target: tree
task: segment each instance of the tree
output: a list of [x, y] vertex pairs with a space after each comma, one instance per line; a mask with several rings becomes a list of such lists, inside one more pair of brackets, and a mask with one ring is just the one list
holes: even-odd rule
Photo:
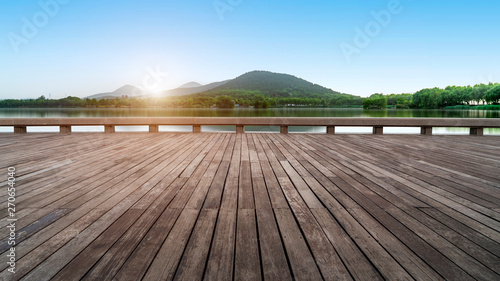
[[265, 108], [269, 107], [269, 102], [266, 103], [266, 101], [263, 95], [255, 95], [253, 99], [253, 103], [255, 108]]
[[387, 97], [384, 96], [380, 94], [375, 94], [364, 100], [363, 101], [363, 109], [385, 109], [387, 105]]
[[482, 84], [478, 84], [473, 87], [471, 95], [472, 100], [476, 101], [478, 103], [482, 101], [484, 101], [484, 96], [485, 94], [488, 90], [488, 85]]
[[484, 98], [487, 102], [491, 103], [495, 103], [499, 101], [500, 99], [500, 84], [498, 84], [492, 87], [485, 93]]
[[216, 104], [217, 107], [220, 108], [234, 108], [235, 102], [234, 104], [234, 100], [230, 97], [225, 95], [223, 96], [221, 96], [217, 97]]

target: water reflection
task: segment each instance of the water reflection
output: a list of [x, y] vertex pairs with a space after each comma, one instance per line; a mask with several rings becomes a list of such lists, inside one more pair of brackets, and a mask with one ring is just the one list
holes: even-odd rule
[[358, 108], [284, 108], [262, 109], [243, 108], [229, 109], [200, 109], [178, 108], [171, 109], [159, 108], [140, 109], [134, 108], [59, 108], [35, 109], [21, 108], [19, 109], [0, 109], [0, 118], [54, 118], [77, 117], [421, 117], [444, 118], [500, 118], [500, 111], [482, 110], [423, 110], [419, 109], [405, 110], [387, 109], [389, 110], [365, 110]]
[[[287, 108], [265, 109], [240, 108], [232, 109], [193, 109], [179, 108], [171, 109], [157, 108], [147, 109], [125, 108], [46, 108], [35, 109], [21, 108], [19, 109], [0, 109], [0, 118], [45, 118], [94, 117], [369, 117], [373, 118], [378, 117], [388, 118], [401, 117], [411, 118], [415, 117], [442, 118], [500, 118], [500, 111], [474, 110], [398, 110], [393, 109], [385, 110], [365, 110], [358, 108]], [[288, 132], [326, 133], [326, 127], [290, 127]], [[419, 128], [385, 128], [384, 132], [388, 134], [419, 134]], [[468, 134], [468, 128], [435, 128], [433, 134]], [[336, 133], [371, 133], [372, 128], [350, 127], [336, 127]], [[244, 129], [248, 132], [279, 132], [279, 127], [264, 127], [248, 126]], [[202, 130], [207, 132], [222, 131], [235, 131], [235, 126], [203, 126]], [[159, 131], [181, 131], [185, 132], [192, 131], [192, 126], [161, 126]], [[77, 129], [75, 125], [74, 132], [101, 132], [105, 130], [102, 126], [82, 126]], [[125, 127], [117, 128], [117, 131], [148, 131], [147, 127]], [[48, 128], [40, 127], [30, 129], [31, 132], [57, 131], [59, 128]], [[500, 129], [485, 129], [484, 134], [489, 135], [500, 135]], [[0, 132], [13, 132], [13, 127], [0, 127]]]

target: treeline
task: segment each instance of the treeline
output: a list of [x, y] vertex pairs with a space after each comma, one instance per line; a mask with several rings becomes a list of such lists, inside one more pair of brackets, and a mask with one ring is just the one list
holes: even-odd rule
[[333, 92], [321, 94], [313, 94], [293, 91], [285, 93], [289, 90], [275, 91], [271, 94], [264, 94], [258, 90], [220, 90], [185, 96], [138, 98], [125, 97], [112, 99], [82, 99], [70, 96], [62, 99], [48, 99], [43, 96], [36, 99], [19, 100], [15, 99], [0, 100], [0, 108], [15, 108], [24, 107], [29, 108], [86, 107], [132, 107], [137, 108], [158, 107], [173, 108], [177, 107], [190, 108], [207, 108], [211, 107], [230, 108], [235, 106], [260, 108], [293, 107], [357, 107], [362, 105], [364, 109], [382, 109], [387, 107], [398, 108], [440, 108], [451, 107], [456, 108], [473, 104], [497, 104], [500, 100], [500, 84], [489, 83], [463, 87], [449, 86], [444, 89], [436, 88], [420, 90], [414, 94], [393, 94], [389, 95], [375, 94], [367, 98]]
[[257, 106], [259, 105], [254, 103], [263, 99], [269, 103], [270, 107], [303, 106], [319, 107], [346, 106], [361, 106], [363, 101], [362, 97], [332, 92], [320, 93], [308, 93], [301, 91], [289, 89], [285, 89], [281, 90], [270, 90], [265, 92], [258, 90], [219, 90], [196, 94], [189, 96], [195, 98], [205, 98], [209, 97], [216, 98], [220, 96], [228, 96], [234, 99], [235, 103], [241, 106]]
[[368, 109], [379, 109], [388, 107], [405, 108], [426, 108], [430, 109], [441, 108], [464, 108], [470, 105], [489, 104], [497, 104], [500, 100], [500, 84], [491, 84], [478, 84], [474, 86], [449, 86], [444, 89], [438, 88], [424, 89], [412, 94], [393, 94], [389, 95], [375, 94], [363, 100], [363, 108]]
[[112, 99], [103, 99], [99, 100], [95, 99], [81, 99], [77, 97], [68, 96], [68, 97], [60, 99], [48, 99], [43, 95], [36, 99], [25, 99], [21, 100], [17, 99], [12, 99], [0, 100], [0, 108], [17, 108], [21, 107], [32, 108], [52, 108], [63, 107], [67, 108], [76, 107], [122, 107], [130, 106], [137, 102], [133, 99], [122, 99], [118, 98]]
[[[70, 96], [62, 99], [48, 99], [43, 95], [36, 99], [25, 99], [21, 100], [17, 99], [12, 99], [0, 100], [0, 107], [4, 108], [15, 107], [27, 107], [31, 108], [52, 107], [83, 107], [87, 106], [86, 102], [78, 97], [74, 97]], [[97, 106], [98, 101], [94, 99], [96, 104]]]
[[492, 83], [488, 84], [480, 84], [473, 86], [457, 87], [459, 86], [450, 86], [443, 89], [438, 88], [426, 89], [421, 90], [412, 95], [412, 105], [417, 108], [443, 108], [451, 106], [464, 105], [470, 105], [471, 103], [480, 104], [490, 104], [497, 103], [500, 99], [500, 84], [495, 84]]

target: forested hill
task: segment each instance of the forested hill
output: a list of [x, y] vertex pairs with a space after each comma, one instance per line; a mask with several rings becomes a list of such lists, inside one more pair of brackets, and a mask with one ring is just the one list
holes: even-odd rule
[[288, 105], [303, 106], [345, 106], [362, 105], [362, 97], [347, 94], [343, 94], [294, 76], [286, 74], [282, 74], [265, 71], [252, 71], [230, 80], [226, 83], [211, 90], [196, 94], [190, 96], [194, 99], [207, 98], [216, 98], [220, 96], [228, 96], [241, 105], [246, 106], [254, 105], [256, 100], [267, 100], [271, 106], [284, 106]]
[[271, 96], [275, 96], [295, 94], [297, 95], [334, 94], [341, 94], [332, 90], [291, 75], [275, 73], [266, 71], [253, 71], [242, 75], [218, 87], [211, 90], [212, 91], [229, 90], [240, 90], [259, 91], [263, 94]]

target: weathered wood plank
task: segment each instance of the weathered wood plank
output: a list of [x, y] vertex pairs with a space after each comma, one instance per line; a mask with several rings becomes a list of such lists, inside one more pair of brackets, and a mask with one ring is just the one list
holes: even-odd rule
[[284, 242], [285, 248], [293, 273], [293, 277], [297, 280], [323, 280], [323, 277], [320, 272], [312, 254], [307, 245], [305, 239], [302, 235], [299, 227], [296, 223], [294, 217], [289, 209], [276, 209], [274, 210], [283, 242]]
[[234, 280], [261, 280], [261, 273], [259, 249], [257, 238], [257, 226], [255, 216], [255, 209], [239, 209], [238, 212], [236, 238]]
[[291, 280], [292, 273], [287, 261], [287, 260], [274, 215], [273, 210], [271, 209], [263, 208], [256, 210], [259, 236], [259, 243], [261, 251], [262, 268], [264, 280]]
[[236, 225], [237, 215], [235, 206], [232, 208], [221, 208], [218, 219], [214, 236], [206, 269], [204, 276], [204, 280], [232, 280], [234, 269], [234, 258], [236, 231]]
[[175, 273], [180, 260], [196, 221], [199, 211], [191, 209], [184, 209], [157, 254], [147, 271], [144, 277], [145, 280], [169, 280], [173, 279]]
[[214, 209], [203, 209], [200, 214], [190, 239], [176, 272], [175, 277], [176, 280], [200, 280], [202, 279], [209, 250], [213, 235], [218, 211]]
[[[457, 136], [391, 136], [295, 134], [199, 134], [171, 133], [159, 134], [140, 133], [136, 134], [27, 134], [0, 138], [1, 167], [15, 165], [18, 170], [17, 222], [16, 275], [9, 274], [7, 263], [0, 263], [0, 280], [147, 280], [151, 279], [214, 280], [316, 280], [343, 279], [366, 280], [407, 280], [478, 279], [495, 280], [500, 278], [500, 150], [497, 137], [476, 138]], [[4, 192], [0, 197], [0, 238], [8, 235], [5, 211], [7, 196]], [[7, 253], [7, 245], [4, 240], [3, 259]]]

